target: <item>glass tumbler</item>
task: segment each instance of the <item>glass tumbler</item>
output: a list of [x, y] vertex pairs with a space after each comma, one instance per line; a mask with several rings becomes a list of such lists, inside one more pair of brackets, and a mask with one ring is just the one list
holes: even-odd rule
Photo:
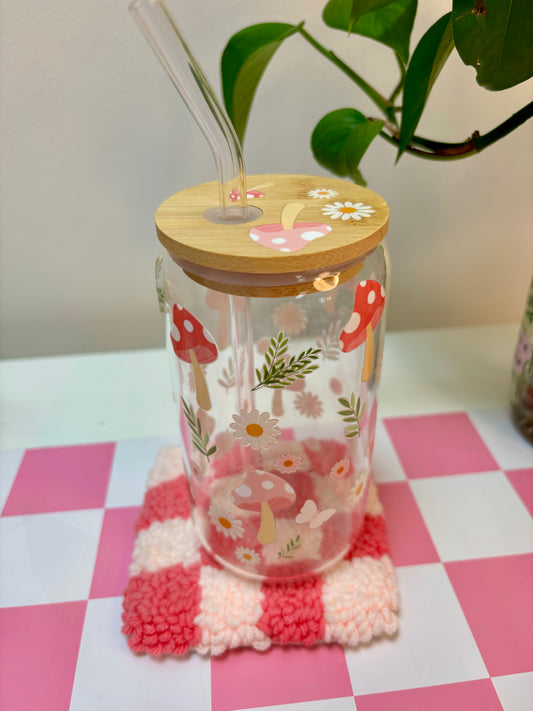
[[166, 316], [166, 333], [174, 400], [178, 412], [184, 462], [190, 488], [194, 526], [204, 547], [216, 560], [239, 575], [271, 581], [296, 579], [319, 572], [345, 556], [356, 541], [364, 518], [377, 414], [377, 389], [380, 378], [389, 277], [388, 255], [382, 241], [388, 222], [388, 208], [382, 198], [368, 190], [343, 181], [305, 176], [273, 176], [249, 177], [248, 199], [262, 212], [252, 223], [229, 225], [211, 224], [203, 215], [217, 199], [217, 183], [210, 183], [180, 192], [161, 205], [156, 215], [157, 232], [165, 250], [157, 265], [158, 294]]

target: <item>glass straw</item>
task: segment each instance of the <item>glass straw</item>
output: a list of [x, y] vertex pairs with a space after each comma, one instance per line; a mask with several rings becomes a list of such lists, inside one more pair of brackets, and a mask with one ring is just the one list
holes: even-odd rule
[[246, 179], [241, 147], [230, 120], [217, 98], [209, 82], [191, 53], [164, 4], [159, 0], [135, 0], [128, 8], [204, 134], [213, 152], [218, 172], [219, 190], [219, 207], [208, 211], [204, 216], [214, 222], [226, 223], [246, 222], [257, 218], [256, 209], [246, 205]]

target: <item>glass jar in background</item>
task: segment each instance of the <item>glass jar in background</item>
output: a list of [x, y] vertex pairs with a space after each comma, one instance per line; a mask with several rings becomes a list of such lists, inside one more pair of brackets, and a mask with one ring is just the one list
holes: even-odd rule
[[533, 444], [533, 279], [530, 286], [525, 310], [521, 324], [513, 361], [512, 378], [512, 393], [511, 402], [513, 421], [518, 429], [526, 439]]
[[[338, 180], [300, 176], [286, 176], [259, 176], [255, 182], [278, 187], [284, 195], [295, 189], [305, 221], [268, 222], [268, 214], [280, 211], [278, 196], [254, 203], [264, 212], [259, 220], [227, 230], [228, 240], [237, 235], [233, 258], [209, 257], [197, 251], [201, 234], [183, 249], [183, 234], [172, 237], [181, 246], [169, 243], [168, 206], [165, 202], [156, 217], [159, 237], [167, 249], [158, 264], [158, 291], [167, 319], [167, 342], [174, 399], [179, 418], [185, 468], [193, 502], [193, 522], [203, 545], [216, 560], [240, 575], [272, 581], [295, 579], [319, 572], [345, 556], [358, 536], [364, 517], [377, 413], [377, 398], [385, 331], [385, 308], [388, 300], [389, 264], [385, 247], [380, 243], [388, 221], [388, 210], [382, 198], [367, 190]], [[259, 272], [244, 272], [242, 266], [258, 269], [248, 261], [250, 253], [266, 260]], [[339, 261], [338, 250], [357, 243], [352, 258]], [[178, 201], [184, 210], [195, 194], [184, 191]], [[324, 183], [328, 198], [313, 197]], [[306, 269], [306, 253], [315, 255]]]

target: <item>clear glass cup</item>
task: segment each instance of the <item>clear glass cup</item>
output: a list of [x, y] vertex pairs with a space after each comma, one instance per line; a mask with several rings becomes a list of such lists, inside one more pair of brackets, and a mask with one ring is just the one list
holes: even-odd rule
[[[287, 296], [242, 296], [208, 288], [189, 276], [165, 251], [156, 267], [159, 301], [166, 314], [167, 344], [175, 405], [178, 413], [185, 467], [193, 502], [193, 522], [204, 547], [219, 562], [240, 575], [272, 581], [300, 578], [321, 571], [346, 555], [358, 536], [364, 517], [377, 414], [377, 390], [381, 370], [389, 280], [389, 263], [386, 248], [382, 244], [346, 268], [354, 276], [339, 284], [325, 283], [312, 293], [298, 293]], [[310, 282], [309, 275], [301, 274], [301, 283]]]
[[512, 389], [511, 404], [513, 420], [517, 428], [526, 439], [533, 444], [533, 279], [529, 291], [525, 309], [514, 354], [512, 373]]

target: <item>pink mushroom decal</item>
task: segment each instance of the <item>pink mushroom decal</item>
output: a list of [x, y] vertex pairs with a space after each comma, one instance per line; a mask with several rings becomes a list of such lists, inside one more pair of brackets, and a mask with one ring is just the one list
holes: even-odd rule
[[208, 411], [211, 407], [211, 402], [206, 382], [200, 366], [215, 361], [218, 355], [217, 348], [211, 335], [203, 325], [188, 311], [182, 305], [174, 304], [173, 311], [173, 323], [171, 328], [170, 337], [175, 354], [179, 359], [192, 365], [195, 385], [197, 403], [203, 409]]
[[[252, 188], [247, 189], [246, 197], [250, 199], [256, 199], [264, 197], [265, 193], [260, 190], [263, 188], [269, 187], [275, 183], [265, 183]], [[234, 189], [229, 192], [229, 198], [231, 202], [237, 202], [240, 200], [241, 196], [240, 192]]]
[[296, 216], [305, 208], [305, 203], [293, 202], [284, 206], [281, 216], [281, 223], [266, 224], [253, 227], [248, 234], [255, 242], [265, 247], [282, 252], [292, 252], [300, 250], [312, 241], [328, 234], [332, 229], [329, 225], [321, 223], [296, 222]]
[[261, 513], [261, 522], [257, 537], [258, 542], [266, 545], [274, 542], [276, 535], [274, 512], [287, 508], [294, 503], [296, 496], [294, 489], [281, 478], [271, 473], [261, 470], [251, 469], [247, 473], [243, 482], [231, 492], [231, 499], [237, 508]]
[[373, 338], [373, 332], [380, 320], [384, 310], [385, 300], [385, 294], [383, 286], [379, 282], [372, 280], [366, 280], [359, 283], [356, 291], [353, 312], [340, 337], [339, 346], [342, 352], [349, 352], [366, 342], [365, 355], [362, 372], [362, 382], [368, 381], [372, 371], [374, 351]]

